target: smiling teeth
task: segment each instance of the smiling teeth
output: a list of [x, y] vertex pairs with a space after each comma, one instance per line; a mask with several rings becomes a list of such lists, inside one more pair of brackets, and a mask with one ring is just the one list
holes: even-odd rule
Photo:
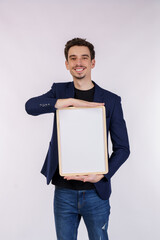
[[76, 71], [80, 71], [79, 72], [83, 70], [84, 69], [76, 69]]

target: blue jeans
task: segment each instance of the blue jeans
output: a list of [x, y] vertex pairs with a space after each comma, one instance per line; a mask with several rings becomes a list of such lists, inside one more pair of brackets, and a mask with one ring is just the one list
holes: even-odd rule
[[56, 230], [58, 240], [76, 240], [77, 238], [78, 227], [82, 216], [85, 224], [87, 228], [88, 234], [90, 240], [108, 240], [108, 236], [107, 232], [110, 209], [109, 200], [103, 200], [97, 195], [96, 190], [74, 190], [57, 187], [55, 188], [54, 203], [54, 210]]

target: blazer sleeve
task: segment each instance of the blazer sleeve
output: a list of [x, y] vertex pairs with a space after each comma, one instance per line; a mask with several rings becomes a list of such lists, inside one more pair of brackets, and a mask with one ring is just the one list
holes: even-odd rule
[[117, 96], [116, 97], [114, 108], [111, 116], [110, 125], [109, 132], [110, 130], [110, 135], [112, 143], [112, 149], [113, 151], [109, 159], [109, 172], [103, 176], [107, 179], [105, 180], [107, 180], [111, 178], [120, 167], [127, 159], [130, 153], [129, 143], [128, 136], [127, 132], [126, 125], [125, 121], [123, 117], [123, 113], [121, 103], [121, 98]]
[[28, 114], [35, 116], [42, 114], [49, 113], [55, 113], [56, 109], [55, 106], [56, 100], [57, 102], [56, 93], [56, 84], [54, 83], [51, 88], [51, 90], [44, 94], [40, 96], [36, 97], [34, 97], [28, 100], [25, 105], [25, 109]]

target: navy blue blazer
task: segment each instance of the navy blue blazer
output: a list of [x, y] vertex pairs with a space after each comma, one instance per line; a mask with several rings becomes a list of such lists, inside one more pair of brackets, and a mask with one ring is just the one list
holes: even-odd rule
[[[98, 182], [94, 184], [97, 192], [102, 199], [109, 199], [111, 192], [111, 186], [110, 179], [120, 167], [124, 163], [128, 157], [130, 152], [129, 148], [129, 144], [126, 126], [125, 121], [123, 115], [121, 104], [121, 98], [115, 94], [108, 91], [99, 87], [93, 80], [94, 86], [95, 84], [94, 102], [98, 102], [105, 103], [106, 112], [107, 132], [107, 140], [108, 138], [108, 133], [110, 133], [112, 143], [112, 147], [113, 151], [111, 155], [112, 156], [108, 156], [109, 162], [109, 172], [105, 176], [105, 177]], [[52, 85], [51, 90], [44, 94], [40, 96], [29, 99], [25, 104], [25, 108], [28, 114], [36, 116], [41, 114], [50, 113], [55, 113], [54, 118], [53, 131], [47, 155], [43, 166], [41, 172], [47, 179], [47, 184], [49, 184], [56, 171], [58, 163], [58, 152], [57, 135], [56, 112], [55, 104], [57, 99], [74, 98], [74, 82], [66, 82], [64, 83], [55, 83]]]

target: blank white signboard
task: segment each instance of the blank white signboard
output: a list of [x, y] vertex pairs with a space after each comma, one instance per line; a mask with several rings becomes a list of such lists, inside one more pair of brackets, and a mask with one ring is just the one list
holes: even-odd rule
[[58, 141], [59, 167], [61, 177], [62, 176], [77, 175], [100, 174], [104, 174], [108, 172], [107, 146], [106, 129], [106, 118], [105, 109], [104, 105], [99, 107], [81, 107], [83, 108], [72, 107], [64, 108], [56, 110], [57, 121]]

